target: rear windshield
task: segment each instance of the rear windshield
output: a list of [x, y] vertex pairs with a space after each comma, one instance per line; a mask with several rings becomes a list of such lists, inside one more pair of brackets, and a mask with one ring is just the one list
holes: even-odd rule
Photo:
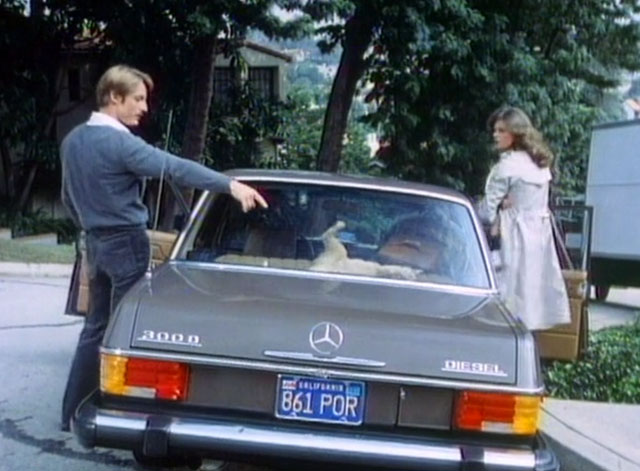
[[304, 184], [260, 183], [257, 187], [269, 204], [269, 208], [243, 213], [237, 203], [228, 195], [217, 195], [206, 204], [178, 257], [193, 261], [248, 265], [265, 267], [448, 284], [485, 288], [490, 286], [478, 238], [468, 207], [443, 199], [387, 191]]

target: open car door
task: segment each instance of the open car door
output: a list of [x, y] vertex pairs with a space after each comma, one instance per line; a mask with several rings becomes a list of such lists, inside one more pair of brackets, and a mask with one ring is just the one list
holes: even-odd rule
[[593, 209], [589, 206], [581, 205], [557, 205], [552, 208], [556, 221], [554, 233], [556, 244], [570, 303], [571, 323], [555, 326], [550, 329], [538, 331], [536, 335], [541, 358], [552, 360], [574, 361], [580, 358], [588, 346], [588, 305], [590, 288], [589, 283], [589, 266]]
[[[89, 286], [88, 267], [86, 257], [86, 247], [83, 232], [78, 238], [76, 245], [76, 258], [73, 269], [71, 278], [65, 310], [65, 314], [72, 315], [84, 316], [88, 313], [89, 297]], [[167, 260], [178, 235], [178, 231], [172, 232], [167, 232], [155, 230], [147, 230], [150, 242], [151, 253], [150, 270], [161, 264]], [[189, 210], [179, 190], [168, 178], [166, 181], [170, 187], [179, 204], [182, 214], [176, 218], [182, 220], [186, 220]]]
[[[84, 236], [81, 236], [81, 240], [77, 244], [77, 252], [70, 283], [65, 311], [66, 315], [76, 315], [83, 316], [87, 314], [89, 301], [89, 285], [88, 270], [86, 258], [86, 251], [84, 245]], [[170, 253], [174, 243], [177, 238], [177, 233], [152, 230], [146, 230], [150, 240], [151, 254], [151, 268], [159, 265], [168, 259]]]

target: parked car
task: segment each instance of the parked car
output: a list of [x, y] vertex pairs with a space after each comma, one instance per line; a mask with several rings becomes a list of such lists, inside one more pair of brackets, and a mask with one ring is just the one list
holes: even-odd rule
[[399, 181], [304, 172], [254, 170], [232, 172], [231, 176], [255, 186], [269, 203], [269, 208], [244, 213], [230, 196], [204, 192], [173, 247], [169, 259], [131, 289], [113, 314], [101, 351], [101, 389], [85, 399], [76, 412], [71, 428], [83, 445], [133, 450], [136, 459], [147, 464], [175, 457], [187, 457], [193, 463], [204, 457], [241, 461], [343, 464], [358, 469], [374, 464], [377, 468], [435, 470], [558, 470], [557, 459], [538, 432], [543, 386], [533, 335], [500, 303], [484, 237], [469, 199], [453, 190]]

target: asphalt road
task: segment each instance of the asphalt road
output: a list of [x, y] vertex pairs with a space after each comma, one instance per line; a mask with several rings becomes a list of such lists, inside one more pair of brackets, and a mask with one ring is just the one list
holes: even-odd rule
[[[133, 470], [138, 469], [129, 452], [103, 449], [86, 450], [77, 444], [73, 435], [59, 431], [60, 405], [66, 378], [82, 321], [62, 314], [66, 297], [68, 278], [13, 277], [0, 275], [0, 471], [80, 471]], [[590, 327], [594, 329], [633, 321], [637, 307], [640, 306], [640, 290], [613, 290], [607, 304], [593, 303], [590, 310]], [[249, 466], [236, 466], [233, 471], [267, 471], [266, 469]], [[203, 471], [217, 469], [217, 462], [205, 462]]]
[[[59, 431], [60, 403], [77, 338], [83, 319], [62, 315], [68, 284], [68, 278], [21, 278], [0, 276], [0, 471], [81, 471], [132, 470], [137, 469], [130, 452], [102, 449], [85, 450], [76, 441], [74, 435]], [[217, 469], [217, 462], [205, 462], [203, 470]], [[255, 467], [243, 466], [244, 470], [258, 471]]]

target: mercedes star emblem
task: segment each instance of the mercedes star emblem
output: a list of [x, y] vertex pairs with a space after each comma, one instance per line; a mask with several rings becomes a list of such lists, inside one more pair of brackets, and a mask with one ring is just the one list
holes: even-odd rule
[[344, 337], [342, 330], [336, 324], [329, 322], [322, 322], [312, 327], [309, 337], [309, 341], [312, 348], [318, 353], [326, 355], [331, 354], [338, 350], [342, 344]]

